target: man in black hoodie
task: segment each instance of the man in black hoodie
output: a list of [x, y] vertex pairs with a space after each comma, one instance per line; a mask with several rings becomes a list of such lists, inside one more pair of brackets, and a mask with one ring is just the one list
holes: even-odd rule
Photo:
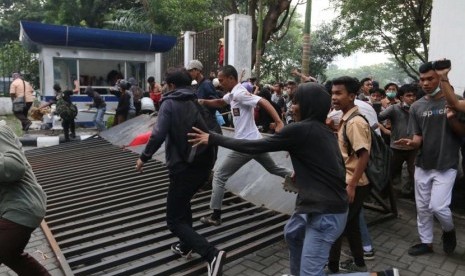
[[216, 248], [192, 228], [192, 214], [190, 203], [193, 196], [207, 180], [213, 167], [215, 159], [215, 151], [213, 146], [196, 147], [192, 148], [187, 139], [187, 133], [195, 126], [207, 132], [208, 130], [196, 101], [197, 97], [190, 86], [192, 80], [188, 72], [183, 68], [173, 68], [168, 70], [165, 76], [165, 80], [169, 88], [169, 92], [163, 96], [157, 120], [148, 143], [136, 163], [136, 170], [142, 172], [144, 163], [150, 160], [153, 155], [165, 141], [166, 164], [168, 168], [170, 180], [167, 198], [167, 225], [171, 232], [179, 238], [180, 242], [173, 244], [170, 250], [188, 259], [194, 250], [208, 262], [208, 276], [221, 275], [226, 256], [226, 252]]
[[291, 275], [324, 275], [324, 266], [328, 259], [331, 246], [343, 231], [346, 223], [348, 205], [347, 194], [345, 190], [345, 171], [343, 159], [333, 132], [324, 123], [329, 110], [331, 102], [330, 97], [323, 86], [315, 83], [306, 83], [299, 86], [293, 100], [292, 109], [295, 123], [284, 126], [280, 132], [265, 138], [254, 140], [230, 138], [212, 133], [208, 134], [196, 129], [197, 133], [192, 133], [190, 142], [198, 144], [219, 145], [237, 151], [252, 154], [279, 151], [288, 151], [295, 171], [294, 182], [298, 191], [295, 212], [285, 227], [285, 237], [289, 246]]

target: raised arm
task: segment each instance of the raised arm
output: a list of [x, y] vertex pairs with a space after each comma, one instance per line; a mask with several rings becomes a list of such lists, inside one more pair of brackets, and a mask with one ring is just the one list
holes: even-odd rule
[[446, 98], [448, 104], [450, 108], [451, 108], [458, 111], [465, 112], [465, 100], [459, 100], [455, 94], [453, 89], [449, 81], [448, 73], [450, 72], [451, 68], [444, 68], [446, 69], [439, 70], [435, 70], [435, 71], [440, 77], [440, 87]]
[[221, 108], [227, 105], [227, 103], [222, 99], [208, 99], [210, 100], [203, 99], [199, 99], [198, 102], [201, 105], [203, 105], [207, 107], [214, 108]]

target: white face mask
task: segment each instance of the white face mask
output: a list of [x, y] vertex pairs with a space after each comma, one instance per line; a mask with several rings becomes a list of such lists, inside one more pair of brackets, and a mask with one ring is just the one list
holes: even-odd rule
[[435, 95], [439, 93], [440, 89], [439, 85], [431, 94], [429, 94], [430, 97], [434, 97]]

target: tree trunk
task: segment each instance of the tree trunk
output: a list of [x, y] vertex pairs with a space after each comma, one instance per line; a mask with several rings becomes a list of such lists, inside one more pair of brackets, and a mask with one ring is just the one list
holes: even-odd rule
[[261, 58], [262, 49], [261, 49], [260, 45], [262, 45], [263, 30], [263, 0], [259, 0], [259, 4], [258, 23], [258, 27], [256, 49], [256, 54], [255, 71], [256, 77], [258, 81], [259, 82], [261, 78], [260, 64]]
[[308, 0], [306, 6], [305, 22], [303, 36], [303, 41], [302, 62], [302, 66], [301, 70], [304, 75], [309, 75], [310, 63], [310, 53], [311, 41], [310, 37], [311, 29], [311, 12], [312, 0]]

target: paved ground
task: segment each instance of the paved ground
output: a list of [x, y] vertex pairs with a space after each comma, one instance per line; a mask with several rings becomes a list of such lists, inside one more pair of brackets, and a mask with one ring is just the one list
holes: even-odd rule
[[[370, 232], [372, 236], [376, 253], [376, 260], [366, 261], [370, 270], [380, 270], [392, 267], [399, 268], [402, 276], [412, 276], [416, 275], [427, 276], [439, 275], [444, 276], [465, 276], [465, 220], [461, 218], [455, 218], [457, 231], [458, 245], [455, 253], [447, 257], [442, 251], [442, 245], [440, 241], [441, 231], [437, 223], [435, 227], [435, 253], [413, 258], [407, 254], [408, 247], [417, 242], [416, 220], [415, 207], [413, 203], [405, 200], [399, 200], [399, 217], [377, 225], [370, 227]], [[287, 247], [283, 241], [225, 265], [225, 276], [244, 276], [281, 275], [289, 272], [289, 267], [287, 253]], [[56, 267], [56, 262], [47, 248], [35, 239], [29, 243], [27, 251], [48, 267], [54, 276], [62, 275]], [[0, 266], [0, 275], [16, 275], [8, 272], [5, 267]], [[377, 214], [368, 212], [368, 218]], [[46, 253], [46, 257], [39, 252]], [[40, 238], [40, 233], [35, 234]]]
[[[375, 260], [367, 261], [367, 267], [373, 271], [380, 270], [392, 267], [396, 267], [400, 269], [400, 275], [405, 276], [412, 276], [416, 275], [427, 276], [439, 275], [446, 276], [450, 275], [459, 276], [465, 275], [465, 220], [462, 218], [455, 218], [457, 231], [458, 245], [455, 253], [450, 256], [446, 256], [442, 250], [442, 243], [440, 243], [441, 231], [439, 225], [435, 223], [435, 241], [434, 245], [435, 253], [413, 258], [406, 253], [410, 246], [418, 242], [416, 226], [416, 214], [413, 202], [405, 200], [399, 200], [399, 217], [377, 225], [370, 227], [370, 231], [376, 252]], [[233, 262], [226, 265], [225, 276], [237, 276], [241, 275], [248, 276], [275, 275], [280, 275], [284, 273], [289, 273], [288, 267], [287, 248], [284, 242], [281, 242], [265, 249]], [[374, 216], [377, 214], [368, 212], [368, 216]]]

